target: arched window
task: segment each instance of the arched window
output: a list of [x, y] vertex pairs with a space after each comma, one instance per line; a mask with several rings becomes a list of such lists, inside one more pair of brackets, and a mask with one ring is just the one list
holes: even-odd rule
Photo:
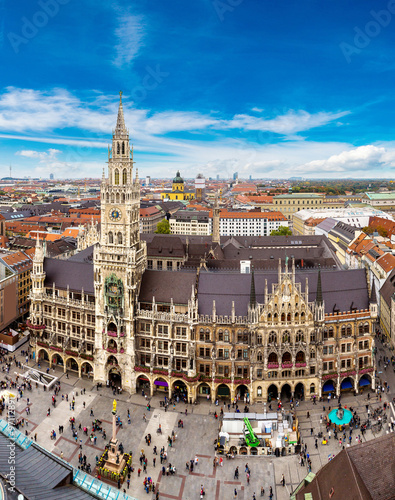
[[285, 331], [283, 334], [282, 338], [282, 342], [285, 343], [289, 343], [290, 341], [290, 335], [288, 331]]
[[273, 319], [276, 323], [278, 318], [278, 317], [277, 313], [274, 313]]
[[329, 338], [333, 338], [334, 336], [334, 329], [333, 327], [329, 327], [328, 332], [328, 336]]
[[271, 321], [271, 313], [268, 313], [267, 318], [268, 321]]
[[262, 388], [263, 387], [259, 386], [257, 388], [257, 397], [261, 397], [262, 395]]
[[229, 330], [225, 330], [224, 333], [224, 340], [225, 342], [229, 342]]
[[294, 316], [296, 324], [298, 322], [299, 318], [299, 314], [297, 311]]
[[358, 331], [360, 335], [364, 333], [364, 327], [363, 323], [360, 323], [358, 326]]
[[111, 196], [111, 203], [114, 203], [115, 198], [114, 197], [114, 193], [112, 193]]
[[262, 352], [260, 350], [257, 355], [257, 361], [260, 362], [261, 362], [263, 358], [262, 356]]
[[291, 315], [289, 312], [287, 315], [287, 322], [291, 322]]
[[277, 334], [273, 331], [272, 330], [269, 334], [268, 341], [270, 343], [277, 343]]
[[281, 322], [285, 322], [285, 313], [282, 313], [281, 316]]
[[108, 240], [109, 244], [113, 244], [113, 233], [110, 231], [108, 234]]
[[352, 334], [352, 329], [351, 325], [347, 325], [346, 332], [347, 337], [351, 336]]
[[301, 314], [301, 322], [304, 322], [305, 317], [305, 313], [303, 311]]
[[121, 245], [122, 245], [122, 239], [123, 241], [122, 234], [120, 231], [118, 234], [118, 244]]
[[126, 202], [124, 201], [126, 200], [125, 193], [122, 193], [122, 202]]
[[298, 330], [296, 334], [296, 342], [304, 342], [304, 335], [302, 331], [300, 330]]
[[342, 325], [341, 330], [341, 336], [344, 337], [346, 336], [346, 329], [345, 325]]
[[125, 152], [125, 144], [126, 143], [122, 142], [122, 153], [124, 156]]
[[218, 333], [218, 341], [223, 341], [223, 330], [219, 330]]
[[114, 174], [114, 183], [115, 185], [119, 185], [119, 170], [117, 169], [115, 169]]
[[124, 169], [123, 170], [122, 177], [122, 181], [123, 185], [126, 185], [127, 183], [127, 172], [126, 168]]
[[119, 203], [120, 201], [120, 194], [118, 193], [116, 193], [116, 203]]
[[364, 333], [369, 333], [369, 323], [365, 323], [364, 328]]
[[262, 335], [258, 334], [257, 337], [257, 344], [260, 345], [262, 344]]
[[120, 145], [121, 144], [117, 143], [117, 154], [120, 154]]

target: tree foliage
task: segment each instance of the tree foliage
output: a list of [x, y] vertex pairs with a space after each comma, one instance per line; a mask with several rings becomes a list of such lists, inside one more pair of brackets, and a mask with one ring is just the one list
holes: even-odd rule
[[170, 225], [168, 220], [167, 219], [163, 219], [162, 221], [157, 224], [157, 228], [155, 232], [155, 233], [160, 234], [171, 234]]
[[273, 236], [283, 236], [292, 235], [292, 232], [288, 227], [284, 226], [279, 226], [278, 230], [273, 230], [270, 235]]

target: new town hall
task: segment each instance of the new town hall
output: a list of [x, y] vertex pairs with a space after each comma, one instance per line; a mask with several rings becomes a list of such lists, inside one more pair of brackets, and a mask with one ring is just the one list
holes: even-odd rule
[[[325, 237], [304, 237], [220, 238], [214, 220], [212, 237], [183, 237], [167, 235], [139, 235], [140, 186], [137, 172], [133, 177], [134, 163], [121, 100], [108, 161], [108, 178], [103, 174], [101, 186], [101, 228], [99, 241], [66, 260], [46, 258], [44, 248], [37, 242], [32, 275], [31, 310], [29, 322], [32, 346], [38, 359], [57, 365], [99, 382], [111, 381], [132, 393], [144, 387], [150, 392], [161, 391], [171, 396], [176, 389], [193, 401], [200, 396], [233, 398], [248, 395], [251, 401], [263, 401], [278, 397], [321, 395], [325, 392], [339, 393], [344, 390], [360, 391], [364, 385], [374, 385], [374, 332], [377, 315], [376, 292], [370, 288], [364, 269], [343, 270], [337, 261]], [[251, 265], [246, 272], [239, 270], [242, 259]]]

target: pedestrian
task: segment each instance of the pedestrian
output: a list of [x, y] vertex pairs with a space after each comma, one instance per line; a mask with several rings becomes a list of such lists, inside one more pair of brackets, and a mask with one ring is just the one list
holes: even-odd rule
[[285, 479], [284, 474], [282, 474], [281, 483], [284, 488], [285, 486]]
[[264, 489], [262, 485], [261, 490], [261, 497], [265, 496], [264, 495], [265, 490]]
[[234, 492], [234, 498], [237, 498], [237, 490], [235, 487]]

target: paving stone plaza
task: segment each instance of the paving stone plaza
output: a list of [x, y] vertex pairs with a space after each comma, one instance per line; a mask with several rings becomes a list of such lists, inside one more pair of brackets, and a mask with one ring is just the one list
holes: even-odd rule
[[[198, 500], [202, 484], [206, 492], [205, 499], [232, 499], [236, 488], [238, 499], [252, 499], [254, 494], [260, 499], [262, 486], [265, 491], [263, 498], [269, 498], [269, 487], [273, 488], [273, 500], [285, 500], [308, 472], [306, 465], [300, 466], [298, 455], [283, 457], [268, 456], [264, 457], [241, 456], [231, 460], [224, 459], [223, 466], [213, 467], [214, 453], [214, 443], [218, 433], [220, 422], [213, 417], [217, 407], [204, 399], [197, 405], [187, 405], [179, 403], [165, 411], [160, 405], [161, 397], [155, 396], [150, 400], [151, 410], [147, 411], [145, 398], [140, 394], [131, 395], [124, 393], [115, 396], [117, 403], [117, 413], [122, 421], [122, 427], [117, 426], [117, 437], [122, 443], [126, 452], [133, 451], [133, 470], [129, 490], [125, 482], [121, 489], [125, 488], [128, 495], [137, 499], [152, 498], [152, 493], [146, 494], [143, 485], [144, 477], [150, 476], [159, 489], [160, 498]], [[25, 392], [16, 405], [18, 417], [28, 419], [28, 425], [20, 429], [29, 433], [33, 438], [36, 433], [37, 443], [78, 467], [80, 449], [94, 470], [96, 456], [100, 457], [111, 436], [111, 413], [114, 396], [111, 390], [105, 387], [97, 389], [93, 383], [85, 379], [79, 379], [70, 373], [68, 379], [62, 369], [58, 368], [50, 372], [59, 378], [61, 386], [56, 405], [52, 406], [53, 391], [44, 391], [42, 387]], [[327, 436], [322, 418], [328, 411], [328, 401], [315, 404], [306, 400], [296, 409], [303, 445], [306, 445], [312, 464], [312, 471], [316, 472], [328, 461], [328, 457], [338, 453], [341, 449], [338, 440], [328, 439], [328, 445], [322, 445], [322, 439], [318, 439], [318, 449], [315, 448], [315, 437], [320, 430]], [[342, 396], [342, 405], [357, 409], [362, 422], [367, 418], [367, 403], [371, 412], [385, 401], [392, 400], [395, 377], [393, 370], [378, 375], [390, 385], [390, 391], [384, 393], [381, 404], [373, 393], [368, 401], [367, 391], [355, 398], [351, 392]], [[159, 451], [164, 446], [167, 452], [168, 460], [178, 470], [174, 476], [162, 476]], [[96, 418], [101, 420], [106, 439], [98, 432], [96, 444], [89, 440], [92, 422]], [[148, 458], [148, 470], [138, 478], [139, 456], [142, 449]], [[199, 464], [192, 473], [186, 470], [186, 463], [197, 456]], [[386, 426], [381, 432], [374, 434], [370, 429], [361, 437], [364, 442], [385, 432]], [[69, 420], [75, 416], [78, 439], [73, 438]], [[17, 373], [22, 371], [13, 364], [8, 377], [15, 381]], [[168, 447], [168, 438], [173, 430], [177, 437], [172, 447]], [[263, 404], [250, 406], [250, 412], [263, 412]], [[355, 446], [359, 430], [353, 430], [351, 446]], [[251, 472], [249, 485], [244, 470], [247, 462]], [[153, 442], [148, 447], [144, 438], [150, 432]], [[235, 466], [239, 467], [239, 479], [234, 479]], [[177, 424], [179, 419], [183, 419], [184, 427], [180, 429]], [[74, 395], [75, 403], [74, 411], [69, 407]], [[5, 380], [6, 373], [0, 371], [0, 379]], [[57, 438], [51, 440], [51, 433], [54, 429]], [[158, 456], [153, 455], [154, 445], [158, 449]], [[128, 424], [128, 410], [129, 409], [132, 423]], [[384, 347], [379, 347], [379, 354], [384, 354]], [[64, 426], [64, 432], [59, 434], [59, 426]], [[17, 359], [24, 363], [23, 357], [17, 354]], [[156, 434], [160, 423], [162, 434]], [[285, 487], [280, 483], [284, 473]], [[30, 415], [25, 414], [27, 405], [30, 409]], [[87, 436], [82, 430], [85, 426], [88, 430]], [[156, 457], [156, 467], [152, 464]], [[390, 418], [390, 409], [386, 412]], [[41, 369], [47, 368], [42, 364]]]

